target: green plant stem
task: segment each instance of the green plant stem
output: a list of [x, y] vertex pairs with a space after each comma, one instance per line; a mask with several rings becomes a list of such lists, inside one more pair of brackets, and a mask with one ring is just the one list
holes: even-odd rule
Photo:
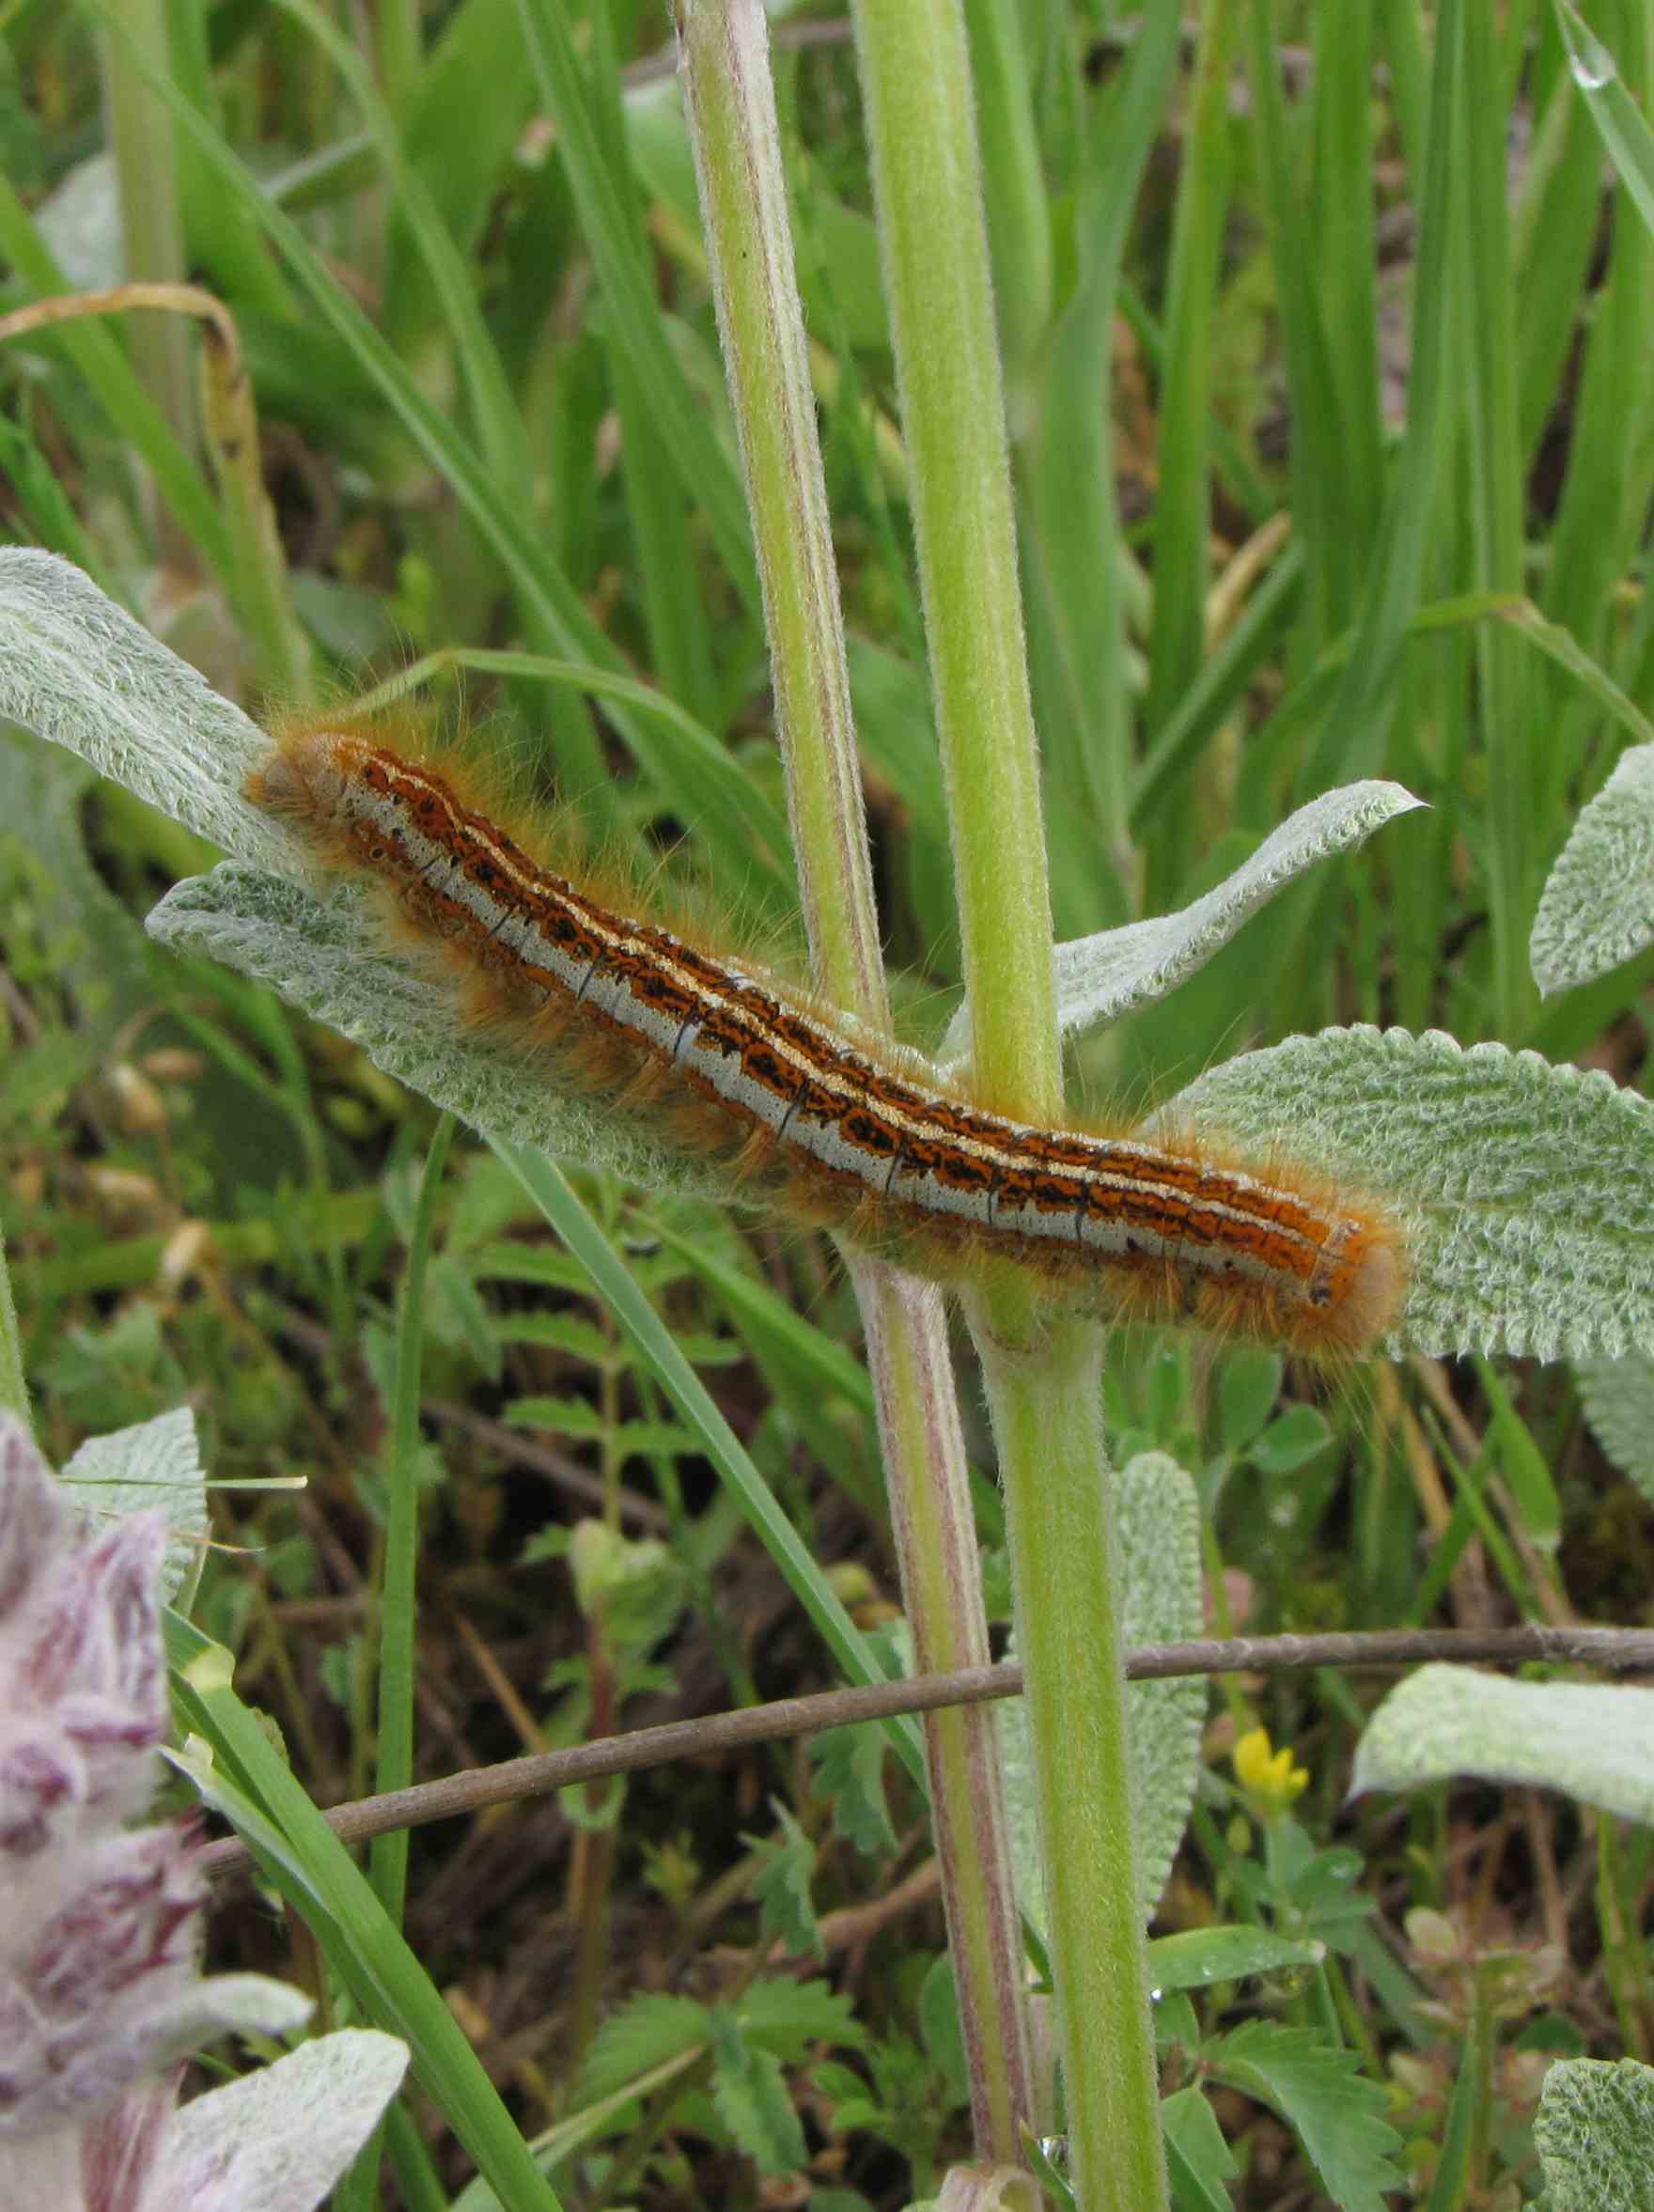
[[[979, 1664], [991, 1657], [962, 1435], [949, 1361], [942, 1301], [934, 1286], [857, 1261], [852, 1268], [865, 1324], [905, 1609], [913, 1635], [915, 1671]], [[925, 1737], [931, 1813], [972, 2096], [975, 2137], [978, 2156], [1005, 2165], [1021, 2162], [1022, 2127], [1038, 2119], [1021, 1935], [996, 1729], [989, 1711], [954, 1709], [927, 1716]]]
[[[380, 1605], [379, 1696], [377, 1775], [380, 1789], [407, 1786], [413, 1776], [414, 1659], [418, 1535], [419, 1413], [426, 1267], [434, 1228], [437, 1198], [457, 1122], [445, 1113], [439, 1121], [428, 1154], [406, 1258], [399, 1315], [392, 1439], [387, 1470], [387, 1517]], [[387, 1914], [399, 1924], [405, 1895], [409, 1837], [404, 1830], [375, 1838], [370, 1858], [371, 1880]]]
[[21, 1338], [3, 1239], [0, 1235], [0, 1409], [13, 1413], [26, 1431], [30, 1426], [30, 1415]]
[[1050, 1333], [1038, 1365], [978, 1336], [1006, 1488], [1020, 1649], [1033, 1744], [1075, 2199], [1090, 2212], [1147, 2212], [1166, 2203], [1144, 1934], [1131, 1815], [1120, 1633], [1121, 1583], [1111, 1527], [1097, 1378], [1098, 1333], [1090, 1327], [1065, 1323]]
[[1594, 1814], [1598, 1845], [1596, 1900], [1605, 1971], [1628, 2053], [1646, 2064], [1650, 2058], [1650, 2003], [1646, 1968], [1648, 1951], [1632, 1914], [1628, 1913], [1617, 1823], [1612, 1815], [1600, 1810]]
[[1051, 222], [1017, 0], [965, 0], [971, 57], [981, 140], [983, 179], [1001, 346], [1014, 381], [1025, 373], [1047, 332], [1053, 295]]
[[[962, 13], [958, 0], [857, 0], [854, 14], [902, 410], [936, 716], [946, 783], [978, 1086], [993, 1103], [1036, 1117], [1055, 1114], [1061, 1101], [1038, 771], [1023, 652], [1004, 416]], [[1099, 1332], [1079, 1323], [1038, 1329], [1022, 1281], [990, 1281], [967, 1301], [990, 1395], [1004, 1485], [1034, 1744], [1075, 2196], [1087, 2212], [1152, 2212], [1166, 2202], [1127, 1764], [1116, 1581], [1097, 1381]]]
[[[576, 1939], [576, 1964], [564, 2063], [565, 2080], [573, 2083], [598, 2029], [603, 1981], [609, 1955], [614, 1878], [616, 1861], [618, 1798], [622, 1784], [600, 1779], [587, 1784], [584, 1791], [585, 1818], [575, 1838], [568, 1905]], [[619, 1723], [619, 1698], [614, 1649], [600, 1606], [587, 1622], [588, 1732], [594, 1738], [616, 1733]]]
[[1004, 412], [963, 25], [959, 0], [860, 0], [854, 12], [872, 149], [876, 197], [892, 319], [932, 684], [953, 833], [965, 973], [976, 1008], [975, 1077], [983, 1096], [1001, 1108], [1040, 1117], [1055, 1112], [1060, 1095], [1038, 769], [1024, 657]]
[[[680, 0], [678, 14], [682, 67], [713, 284], [761, 582], [792, 833], [816, 981], [838, 1003], [879, 1028], [890, 1024], [858, 773], [834, 551], [788, 225], [763, 11], [757, 0]], [[858, 1259], [851, 1268], [862, 1312], [907, 1611], [920, 1669], [980, 1663], [989, 1654], [965, 1456], [939, 1298], [884, 1267]], [[1019, 2160], [1022, 2126], [1033, 2123], [1032, 2064], [1013, 1874], [992, 1722], [986, 1715], [953, 1713], [926, 1721], [927, 1772], [965, 2048], [977, 2156], [998, 2165]]]
[[1475, 2071], [1467, 2149], [1467, 2195], [1473, 2202], [1478, 2200], [1486, 2181], [1494, 2091], [1493, 2074], [1496, 2045], [1496, 2009], [1489, 1982], [1490, 1970], [1478, 1962], [1471, 1975], [1472, 2008], [1465, 2064]]
[[688, 489], [704, 506], [707, 521], [734, 585], [749, 602], [756, 599], [752, 555], [738, 482], [672, 356], [663, 320], [656, 309], [628, 212], [604, 157], [577, 58], [573, 30], [563, 0], [519, 0], [519, 9], [537, 82], [559, 129], [561, 154], [585, 238], [603, 286], [606, 308], [648, 403], [655, 410], [666, 448], [685, 474]]
[[880, 959], [832, 539], [792, 257], [762, 8], [753, 0], [679, 0], [678, 10], [682, 70], [727, 378], [739, 432], [752, 533], [757, 549], [795, 852], [799, 855], [813, 970], [819, 986], [866, 1020], [888, 1024], [888, 1005]]

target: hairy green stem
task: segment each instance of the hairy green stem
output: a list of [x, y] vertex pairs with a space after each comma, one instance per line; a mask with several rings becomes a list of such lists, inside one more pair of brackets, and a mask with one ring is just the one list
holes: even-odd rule
[[[948, 797], [978, 1085], [993, 1103], [1041, 1119], [1059, 1111], [1060, 1085], [1038, 759], [1023, 650], [1009, 473], [964, 27], [960, 0], [857, 0], [854, 19], [872, 148], [875, 195], [891, 306], [934, 697]], [[1033, 1735], [1075, 2196], [1088, 2212], [1152, 2212], [1166, 2202], [1127, 1764], [1116, 1579], [1097, 1381], [1099, 1332], [1079, 1323], [1039, 1327], [1022, 1282], [986, 1282], [968, 1302], [982, 1356], [1006, 1496], [1019, 1624]]]
[[[710, 265], [762, 589], [792, 834], [817, 983], [867, 1023], [889, 1026], [856, 756], [836, 575], [803, 320], [797, 292], [763, 11], [758, 0], [678, 0], [677, 23]], [[886, 1268], [858, 1260], [852, 1270], [862, 1310], [908, 1616], [921, 1670], [981, 1663], [989, 1651], [963, 1447], [939, 1298]], [[992, 1723], [985, 1714], [954, 1712], [926, 1721], [927, 1770], [980, 2158], [1004, 2165], [1018, 2160], [1022, 2127], [1033, 2121], [1030, 2045], [1014, 1885]]]
[[854, 13], [871, 137], [876, 199], [890, 304], [936, 715], [947, 787], [967, 979], [975, 1008], [975, 1077], [994, 1104], [1042, 1118], [1055, 1112], [1060, 1093], [1038, 760], [1024, 656], [1003, 396], [977, 168], [970, 78], [960, 0], [861, 0]]

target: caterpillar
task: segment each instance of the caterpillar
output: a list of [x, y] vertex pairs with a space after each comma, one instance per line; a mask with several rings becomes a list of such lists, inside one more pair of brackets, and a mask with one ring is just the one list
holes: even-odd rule
[[655, 922], [621, 913], [594, 885], [530, 855], [471, 788], [463, 768], [395, 743], [379, 724], [289, 728], [249, 779], [248, 798], [294, 823], [320, 862], [379, 886], [413, 943], [451, 972], [466, 1022], [504, 1037], [533, 1066], [554, 1054], [556, 1080], [612, 1100], [616, 1112], [656, 1116], [678, 1147], [729, 1163], [744, 1190], [918, 1272], [958, 1282], [997, 1257], [1032, 1267], [1062, 1300], [1108, 1316], [1178, 1321], [1334, 1358], [1370, 1350], [1397, 1316], [1407, 1281], [1402, 1239], [1379, 1209], [1279, 1165], [1266, 1174], [1190, 1147], [1026, 1125], [939, 1084], [918, 1054], [868, 1046], [803, 995]]

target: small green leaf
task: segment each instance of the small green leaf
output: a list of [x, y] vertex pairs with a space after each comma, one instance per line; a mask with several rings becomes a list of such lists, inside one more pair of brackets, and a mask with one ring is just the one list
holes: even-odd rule
[[969, 2097], [969, 2081], [956, 1983], [949, 1955], [945, 1951], [937, 1956], [926, 1974], [919, 1999], [919, 2020], [926, 2051], [953, 2092], [957, 2101], [963, 2103]]
[[584, 1615], [600, 1617], [615, 1648], [623, 1655], [646, 1652], [672, 1629], [687, 1590], [687, 1572], [662, 1539], [628, 1537], [589, 1517], [577, 1523], [570, 1541], [570, 1559], [577, 1601]]
[[808, 1751], [817, 1769], [817, 1786], [832, 1805], [835, 1828], [866, 1858], [896, 1848], [897, 1837], [888, 1812], [883, 1784], [884, 1739], [878, 1732], [859, 1725], [824, 1731], [811, 1741]]
[[583, 1398], [565, 1395], [538, 1394], [515, 1399], [505, 1408], [505, 1419], [514, 1426], [536, 1427], [559, 1436], [588, 1441], [603, 1438], [608, 1432], [608, 1425], [600, 1410]]
[[703, 1450], [700, 1442], [680, 1426], [668, 1421], [635, 1420], [619, 1423], [613, 1432], [614, 1447], [627, 1457], [675, 1456], [694, 1456]]
[[589, 1297], [591, 1278], [577, 1260], [559, 1247], [549, 1244], [533, 1245], [508, 1240], [486, 1245], [473, 1255], [472, 1263], [479, 1278], [560, 1289]]
[[1403, 2187], [1403, 2176], [1390, 2161], [1401, 2140], [1381, 2116], [1388, 2103], [1385, 2089], [1361, 2076], [1355, 2053], [1320, 2044], [1313, 2032], [1254, 2019], [1205, 2048], [1203, 2056], [1210, 2073], [1274, 2108], [1291, 2126], [1340, 2212], [1386, 2212], [1382, 2192]]
[[1281, 1936], [1257, 1927], [1240, 1924], [1185, 1930], [1149, 1942], [1150, 1984], [1159, 1991], [1202, 1987], [1275, 1971], [1319, 1965], [1326, 1956], [1326, 1946], [1319, 1939]]
[[834, 2061], [821, 2061], [811, 2069], [810, 2080], [815, 2089], [837, 2107], [853, 2100], [859, 2103], [866, 2100], [866, 2083], [853, 2068]]
[[811, 2044], [823, 2042], [857, 2049], [866, 2043], [866, 2033], [856, 2018], [850, 2000], [819, 1980], [799, 1983], [789, 1978], [755, 1981], [735, 2006], [748, 2039], [789, 2064], [803, 2059]]
[[1154, 2008], [1154, 2030], [1158, 2048], [1163, 2053], [1177, 2048], [1193, 2055], [1200, 2051], [1202, 2037], [1199, 2020], [1190, 1998], [1182, 1991], [1174, 1990], [1162, 1995]]
[[782, 1833], [770, 1843], [765, 1862], [752, 1886], [761, 1904], [761, 1924], [767, 1933], [781, 1939], [789, 1955], [798, 1955], [809, 1950], [824, 1957], [825, 1946], [816, 1918], [810, 1889], [816, 1863], [816, 1848], [785, 1807], [772, 1800]]
[[1319, 1408], [1301, 1402], [1287, 1409], [1254, 1442], [1244, 1456], [1262, 1473], [1279, 1476], [1295, 1472], [1324, 1450], [1333, 1436], [1330, 1425]]
[[493, 1316], [491, 1325], [497, 1345], [533, 1345], [565, 1352], [576, 1360], [601, 1370], [616, 1359], [616, 1344], [595, 1323], [575, 1313], [562, 1312], [515, 1311]]
[[741, 2033], [734, 2012], [721, 2006], [713, 2016], [715, 2062], [711, 2092], [718, 2113], [738, 2147], [755, 2160], [762, 2174], [790, 2173], [804, 2167], [808, 2157], [801, 2124], [793, 2106], [780, 2062], [769, 2051], [754, 2048]]
[[617, 2093], [662, 2064], [707, 2046], [711, 2039], [711, 2016], [705, 2006], [687, 1997], [661, 1994], [636, 1996], [601, 2025], [581, 2068], [577, 2102], [594, 2104]]
[[1219, 1433], [1224, 1450], [1239, 1457], [1264, 1427], [1278, 1397], [1285, 1363], [1277, 1352], [1253, 1347], [1239, 1347], [1227, 1352], [1222, 1361], [1217, 1379]]
[[1241, 2172], [1202, 2092], [1191, 2086], [1162, 2099], [1160, 2110], [1166, 2145], [1170, 2181], [1176, 2212], [1233, 2212], [1226, 2184]]

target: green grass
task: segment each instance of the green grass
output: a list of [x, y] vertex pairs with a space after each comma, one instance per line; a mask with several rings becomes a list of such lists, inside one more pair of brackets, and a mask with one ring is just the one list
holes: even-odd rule
[[[911, 1724], [811, 1757], [777, 1749], [375, 1846], [370, 1892], [306, 1823], [304, 1807], [633, 1724], [866, 1679], [903, 1663], [886, 1637], [899, 1592], [874, 1397], [847, 1278], [821, 1238], [499, 1146], [499, 1157], [344, 1045], [226, 969], [160, 952], [138, 920], [200, 852], [67, 756], [8, 738], [0, 749], [0, 920], [13, 1042], [0, 1099], [0, 1206], [41, 1445], [60, 1464], [78, 1441], [189, 1395], [215, 1479], [304, 1474], [302, 1495], [249, 1488], [217, 1497], [195, 1629], [236, 1654], [237, 1677], [189, 1706], [227, 1784], [280, 1831], [333, 2005], [418, 2043], [425, 2096], [388, 2132], [386, 2202], [435, 2204], [478, 2163], [537, 2202], [507, 2116], [540, 2136], [559, 2202], [756, 2204], [763, 2180], [808, 2167], [816, 2202], [898, 2206], [972, 2154], [966, 2075], [933, 1890], [920, 1735]], [[1527, 964], [1538, 896], [1582, 807], [1654, 716], [1653, 32], [1633, 0], [1586, 11], [1621, 84], [1596, 93], [1599, 128], [1541, 0], [1499, 10], [1210, 2], [1192, 55], [1158, 4], [1122, 38], [1100, 5], [971, 1], [1024, 636], [974, 494], [992, 466], [996, 380], [984, 335], [925, 292], [960, 237], [897, 240], [881, 289], [873, 175], [856, 63], [844, 40], [780, 33], [778, 102], [890, 995], [908, 1033], [933, 1042], [968, 975], [1009, 1083], [1036, 1103], [1053, 1028], [1028, 978], [1042, 958], [1040, 868], [1014, 742], [1025, 693], [1038, 735], [1044, 865], [1059, 939], [1185, 906], [1226, 876], [1292, 808], [1337, 783], [1393, 777], [1430, 803], [1290, 886], [1175, 993], [1080, 1041], [1065, 1072], [1071, 1111], [1170, 1096], [1233, 1052], [1336, 1023], [1440, 1027], [1646, 1084], [1646, 958], [1542, 1005]], [[374, 51], [299, 0], [203, 13], [158, 65], [122, 9], [23, 3], [6, 31], [13, 101], [2, 115], [7, 309], [70, 288], [53, 210], [101, 145], [106, 100], [146, 150], [119, 172], [143, 276], [194, 275], [238, 324], [262, 437], [269, 507], [216, 476], [194, 388], [133, 342], [136, 316], [15, 335], [1, 349], [9, 533], [84, 566], [254, 713], [364, 690], [427, 653], [426, 691], [640, 865], [697, 884], [759, 932], [809, 921], [842, 997], [858, 973], [821, 873], [828, 797], [804, 797], [774, 723], [765, 608], [788, 723], [817, 630], [776, 616], [775, 564], [788, 559], [785, 506], [748, 509], [682, 119], [656, 0], [466, 0], [438, 20], [387, 7]], [[1245, 2210], [1322, 2185], [1342, 2206], [1375, 2205], [1378, 2168], [1310, 2176], [1317, 2094], [1368, 2083], [1417, 2202], [1443, 2211], [1537, 2187], [1529, 2126], [1542, 2052], [1654, 2056], [1643, 1926], [1650, 1833], [1561, 1799], [1440, 1785], [1341, 1810], [1350, 1756], [1380, 1688], [1361, 1675], [1232, 1681], [1156, 1934], [1235, 1924], [1320, 1939], [1323, 1961], [1177, 1992], [1161, 2007], [1162, 2088], [1174, 2103], [1173, 2201]], [[1646, 1607], [1646, 1517], [1580, 1420], [1567, 1366], [1402, 1363], [1332, 1390], [1278, 1362], [1120, 1332], [1106, 1353], [1102, 1418], [1115, 1459], [1158, 1448], [1193, 1472], [1205, 1509], [1204, 1566], [1249, 1625], [1634, 1617]], [[989, 1620], [1009, 1615], [1005, 1513], [992, 1477], [1095, 1432], [1096, 1353], [1073, 1353], [1072, 1425], [955, 1342]], [[1260, 1721], [1309, 1773], [1291, 1809], [1260, 1805], [1235, 1783], [1226, 1746]], [[212, 1924], [218, 1962], [298, 1972], [316, 1955], [242, 1904]], [[772, 1939], [815, 1957], [797, 2034]], [[457, 2001], [480, 2064], [460, 2051], [418, 1971]], [[900, 443], [933, 374], [940, 443]], [[280, 1727], [293, 1777], [269, 1756], [255, 1710]], [[1568, 1973], [1549, 1980], [1536, 1947], [1560, 1940]]]

